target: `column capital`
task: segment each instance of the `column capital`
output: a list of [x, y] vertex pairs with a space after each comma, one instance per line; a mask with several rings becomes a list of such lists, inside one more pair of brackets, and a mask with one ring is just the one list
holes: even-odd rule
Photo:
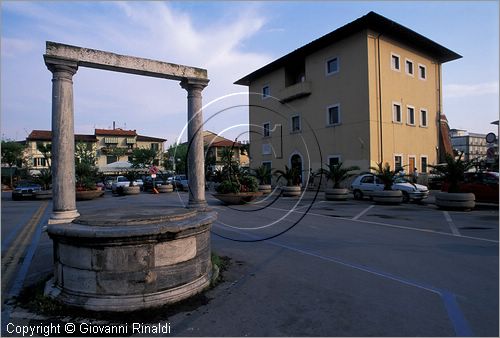
[[44, 56], [45, 63], [47, 67], [52, 73], [59, 72], [63, 72], [70, 73], [72, 77], [78, 70], [78, 65], [77, 61], [66, 59], [45, 55]]
[[190, 78], [183, 78], [181, 82], [180, 81], [180, 86], [188, 91], [193, 90], [202, 90], [208, 85], [209, 81], [208, 79]]

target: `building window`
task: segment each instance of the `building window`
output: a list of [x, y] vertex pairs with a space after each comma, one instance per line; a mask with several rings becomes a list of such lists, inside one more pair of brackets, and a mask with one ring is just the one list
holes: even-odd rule
[[399, 103], [393, 103], [393, 122], [400, 123], [402, 123], [401, 106]]
[[262, 97], [263, 99], [269, 97], [270, 95], [270, 89], [269, 85], [267, 85], [262, 88]]
[[420, 126], [423, 127], [427, 127], [427, 110], [423, 109], [421, 109], [420, 112]]
[[421, 64], [419, 64], [419, 78], [423, 80], [427, 79], [426, 78], [426, 66]]
[[341, 161], [341, 157], [338, 155], [328, 156], [328, 162], [329, 166], [336, 165], [338, 165]]
[[333, 125], [337, 125], [341, 123], [340, 116], [340, 107], [338, 104], [333, 106], [328, 107], [327, 112], [327, 125], [331, 126]]
[[265, 137], [269, 137], [270, 135], [270, 123], [264, 123], [263, 126], [263, 136]]
[[[267, 168], [267, 169], [271, 174], [272, 170], [272, 162], [270, 161], [263, 161], [262, 164], [262, 166]], [[271, 184], [271, 180], [269, 177], [268, 179], [264, 181], [264, 184]]]
[[326, 62], [326, 67], [327, 75], [329, 75], [340, 72], [339, 71], [339, 61], [338, 57], [336, 57], [331, 59]]
[[421, 159], [421, 171], [422, 173], [426, 173], [427, 171], [427, 158], [426, 156], [422, 156]]
[[395, 155], [394, 158], [394, 166], [395, 170], [403, 170], [403, 166], [402, 157], [401, 155]]
[[300, 116], [298, 115], [291, 117], [291, 122], [292, 132], [299, 132], [301, 129]]
[[407, 124], [410, 125], [415, 125], [415, 111], [414, 107], [410, 106], [407, 106]]
[[157, 143], [151, 143], [151, 150], [158, 151], [159, 149], [159, 144]]
[[262, 144], [262, 154], [264, 155], [268, 155], [272, 154], [271, 144], [267, 143], [263, 143], [265, 144]]
[[406, 73], [409, 75], [413, 76], [414, 74], [413, 63], [412, 61], [407, 59], [405, 63]]
[[109, 155], [107, 157], [106, 155], [106, 160], [107, 162], [105, 163], [109, 164], [112, 163], [117, 162], [117, 158], [118, 157]]
[[396, 54], [391, 54], [391, 69], [392, 69], [396, 71], [400, 71], [400, 56]]

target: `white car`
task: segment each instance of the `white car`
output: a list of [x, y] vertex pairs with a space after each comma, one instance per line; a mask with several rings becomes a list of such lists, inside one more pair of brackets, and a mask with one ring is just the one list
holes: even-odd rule
[[[366, 196], [370, 196], [373, 191], [381, 191], [384, 189], [384, 185], [381, 180], [372, 174], [364, 174], [359, 176], [352, 182], [351, 187], [355, 199], [359, 200]], [[412, 183], [403, 177], [397, 177], [392, 186], [392, 190], [400, 190], [403, 194], [403, 201], [408, 202], [411, 200], [416, 201], [420, 201], [428, 197], [429, 191], [426, 186]]]

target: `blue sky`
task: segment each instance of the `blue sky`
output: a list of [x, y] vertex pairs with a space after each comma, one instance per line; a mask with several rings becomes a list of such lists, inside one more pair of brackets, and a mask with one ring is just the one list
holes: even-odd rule
[[[463, 58], [443, 65], [444, 109], [451, 127], [484, 133], [497, 130], [490, 122], [499, 118], [499, 2], [495, 1], [484, 2], [472, 1], [414, 2], [410, 1], [356, 2], [323, 1], [319, 2], [106, 2], [27, 2], [1, 1], [1, 138], [24, 139], [32, 129], [51, 129], [51, 76], [43, 61], [46, 40], [130, 55], [207, 68], [211, 83], [204, 91], [204, 104], [217, 100], [204, 109], [205, 118], [212, 117], [206, 128], [232, 138], [245, 131], [249, 110], [236, 106], [247, 104], [246, 87], [233, 85], [234, 81], [281, 56], [319, 37], [372, 11], [376, 12], [407, 27], [460, 54]], [[118, 127], [137, 130], [139, 134], [167, 138], [169, 145], [179, 137], [186, 139], [182, 132], [186, 119], [186, 93], [177, 82], [81, 68], [74, 77], [75, 115], [75, 133], [92, 134], [95, 128], [109, 128], [115, 120]], [[220, 114], [217, 110], [235, 106]]]

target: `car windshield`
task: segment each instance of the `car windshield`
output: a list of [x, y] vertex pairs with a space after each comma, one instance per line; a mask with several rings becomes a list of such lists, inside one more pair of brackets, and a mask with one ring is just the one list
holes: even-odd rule
[[19, 188], [30, 187], [36, 186], [38, 185], [32, 182], [21, 182], [15, 187]]
[[409, 180], [403, 177], [399, 177], [395, 179], [394, 182], [395, 183], [412, 183]]

